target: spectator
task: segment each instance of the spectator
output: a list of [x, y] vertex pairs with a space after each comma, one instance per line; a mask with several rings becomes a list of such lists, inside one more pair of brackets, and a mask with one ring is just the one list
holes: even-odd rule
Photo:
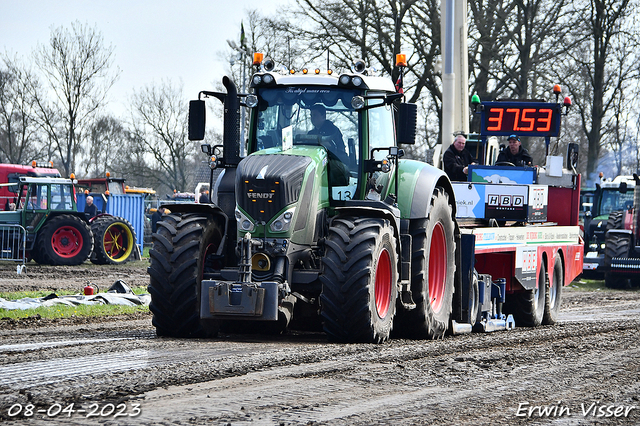
[[162, 217], [165, 212], [165, 208], [161, 207], [160, 207], [152, 214], [151, 221], [152, 229], [152, 233], [156, 233], [157, 231], [157, 222], [162, 220]]
[[508, 137], [508, 146], [501, 151], [496, 161], [496, 164], [503, 162], [510, 163], [518, 167], [529, 166], [532, 164], [532, 158], [526, 149], [521, 146], [520, 138], [514, 134]]
[[208, 191], [203, 187], [201, 190], [198, 201], [200, 203], [209, 203], [209, 198]]
[[88, 219], [92, 219], [98, 215], [98, 210], [96, 206], [93, 202], [94, 198], [90, 195], [86, 197], [86, 202], [84, 210], [84, 212]]
[[466, 139], [464, 135], [459, 135], [455, 137], [453, 144], [445, 151], [443, 156], [444, 170], [452, 181], [468, 181], [468, 166], [475, 163], [474, 159], [469, 151], [465, 149]]

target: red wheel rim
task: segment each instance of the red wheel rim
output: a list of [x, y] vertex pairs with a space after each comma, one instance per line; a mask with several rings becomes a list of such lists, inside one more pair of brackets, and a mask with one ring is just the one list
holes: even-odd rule
[[389, 310], [391, 298], [391, 260], [388, 250], [384, 248], [379, 257], [375, 277], [375, 300], [377, 312], [380, 318], [385, 318]]
[[62, 226], [53, 233], [51, 240], [51, 245], [56, 254], [64, 258], [71, 258], [77, 255], [83, 247], [83, 239], [79, 230], [71, 226]]
[[434, 312], [439, 312], [442, 306], [446, 283], [447, 255], [447, 247], [444, 228], [441, 222], [437, 222], [433, 229], [429, 254], [429, 275], [428, 280], [430, 303]]
[[117, 257], [128, 248], [124, 246], [124, 235], [121, 228], [117, 226], [111, 226], [105, 233], [103, 243], [105, 251], [108, 254], [112, 257]]

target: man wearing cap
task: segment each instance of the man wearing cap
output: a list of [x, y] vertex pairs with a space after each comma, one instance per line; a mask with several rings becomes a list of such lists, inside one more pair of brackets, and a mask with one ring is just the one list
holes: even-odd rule
[[511, 163], [519, 167], [532, 165], [532, 158], [526, 149], [521, 146], [520, 138], [514, 134], [508, 137], [508, 147], [505, 147], [499, 154], [496, 163], [505, 162]]

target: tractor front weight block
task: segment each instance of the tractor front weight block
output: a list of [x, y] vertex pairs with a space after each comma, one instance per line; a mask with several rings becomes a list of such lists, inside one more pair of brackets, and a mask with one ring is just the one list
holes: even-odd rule
[[234, 319], [243, 320], [274, 321], [278, 320], [278, 304], [279, 284], [275, 282], [249, 283], [238, 283], [210, 280], [203, 280], [201, 284], [201, 303], [200, 318], [205, 319]]

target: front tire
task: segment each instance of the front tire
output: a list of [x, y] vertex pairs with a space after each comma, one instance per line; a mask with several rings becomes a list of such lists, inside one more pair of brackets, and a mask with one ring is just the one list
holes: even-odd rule
[[605, 243], [605, 254], [604, 258], [605, 274], [605, 287], [613, 289], [623, 289], [629, 287], [629, 279], [623, 275], [609, 272], [613, 258], [625, 258], [629, 257], [631, 246], [630, 236], [612, 233], [606, 234]]
[[54, 217], [45, 223], [38, 233], [36, 244], [37, 250], [34, 259], [38, 259], [38, 263], [52, 265], [78, 265], [87, 260], [91, 253], [93, 248], [93, 237], [89, 225], [83, 220], [76, 216], [64, 215]]
[[396, 304], [398, 275], [397, 270], [398, 261], [396, 240], [393, 229], [387, 220], [371, 218], [335, 218], [332, 223], [325, 244], [324, 270], [321, 276], [322, 290], [320, 301], [323, 328], [331, 340], [343, 342], [356, 342], [379, 343], [387, 340], [392, 330]]
[[217, 333], [217, 322], [211, 321], [204, 322], [200, 318], [200, 286], [203, 275], [205, 257], [211, 254], [215, 254], [223, 238], [223, 230], [213, 217], [190, 213], [174, 213], [163, 216], [162, 221], [158, 222], [157, 233], [152, 234], [153, 246], [150, 252], [150, 264], [148, 271], [150, 278], [149, 292], [151, 296], [150, 310], [153, 314], [152, 324], [156, 327], [157, 336], [186, 337], [207, 337]]
[[417, 307], [413, 310], [403, 313], [403, 330], [409, 337], [421, 339], [433, 339], [442, 338], [449, 328], [453, 302], [455, 269], [455, 243], [454, 239], [455, 229], [452, 207], [449, 202], [448, 195], [442, 188], [438, 187], [432, 196], [431, 207], [428, 218], [411, 222], [410, 230], [413, 242], [411, 291]]

